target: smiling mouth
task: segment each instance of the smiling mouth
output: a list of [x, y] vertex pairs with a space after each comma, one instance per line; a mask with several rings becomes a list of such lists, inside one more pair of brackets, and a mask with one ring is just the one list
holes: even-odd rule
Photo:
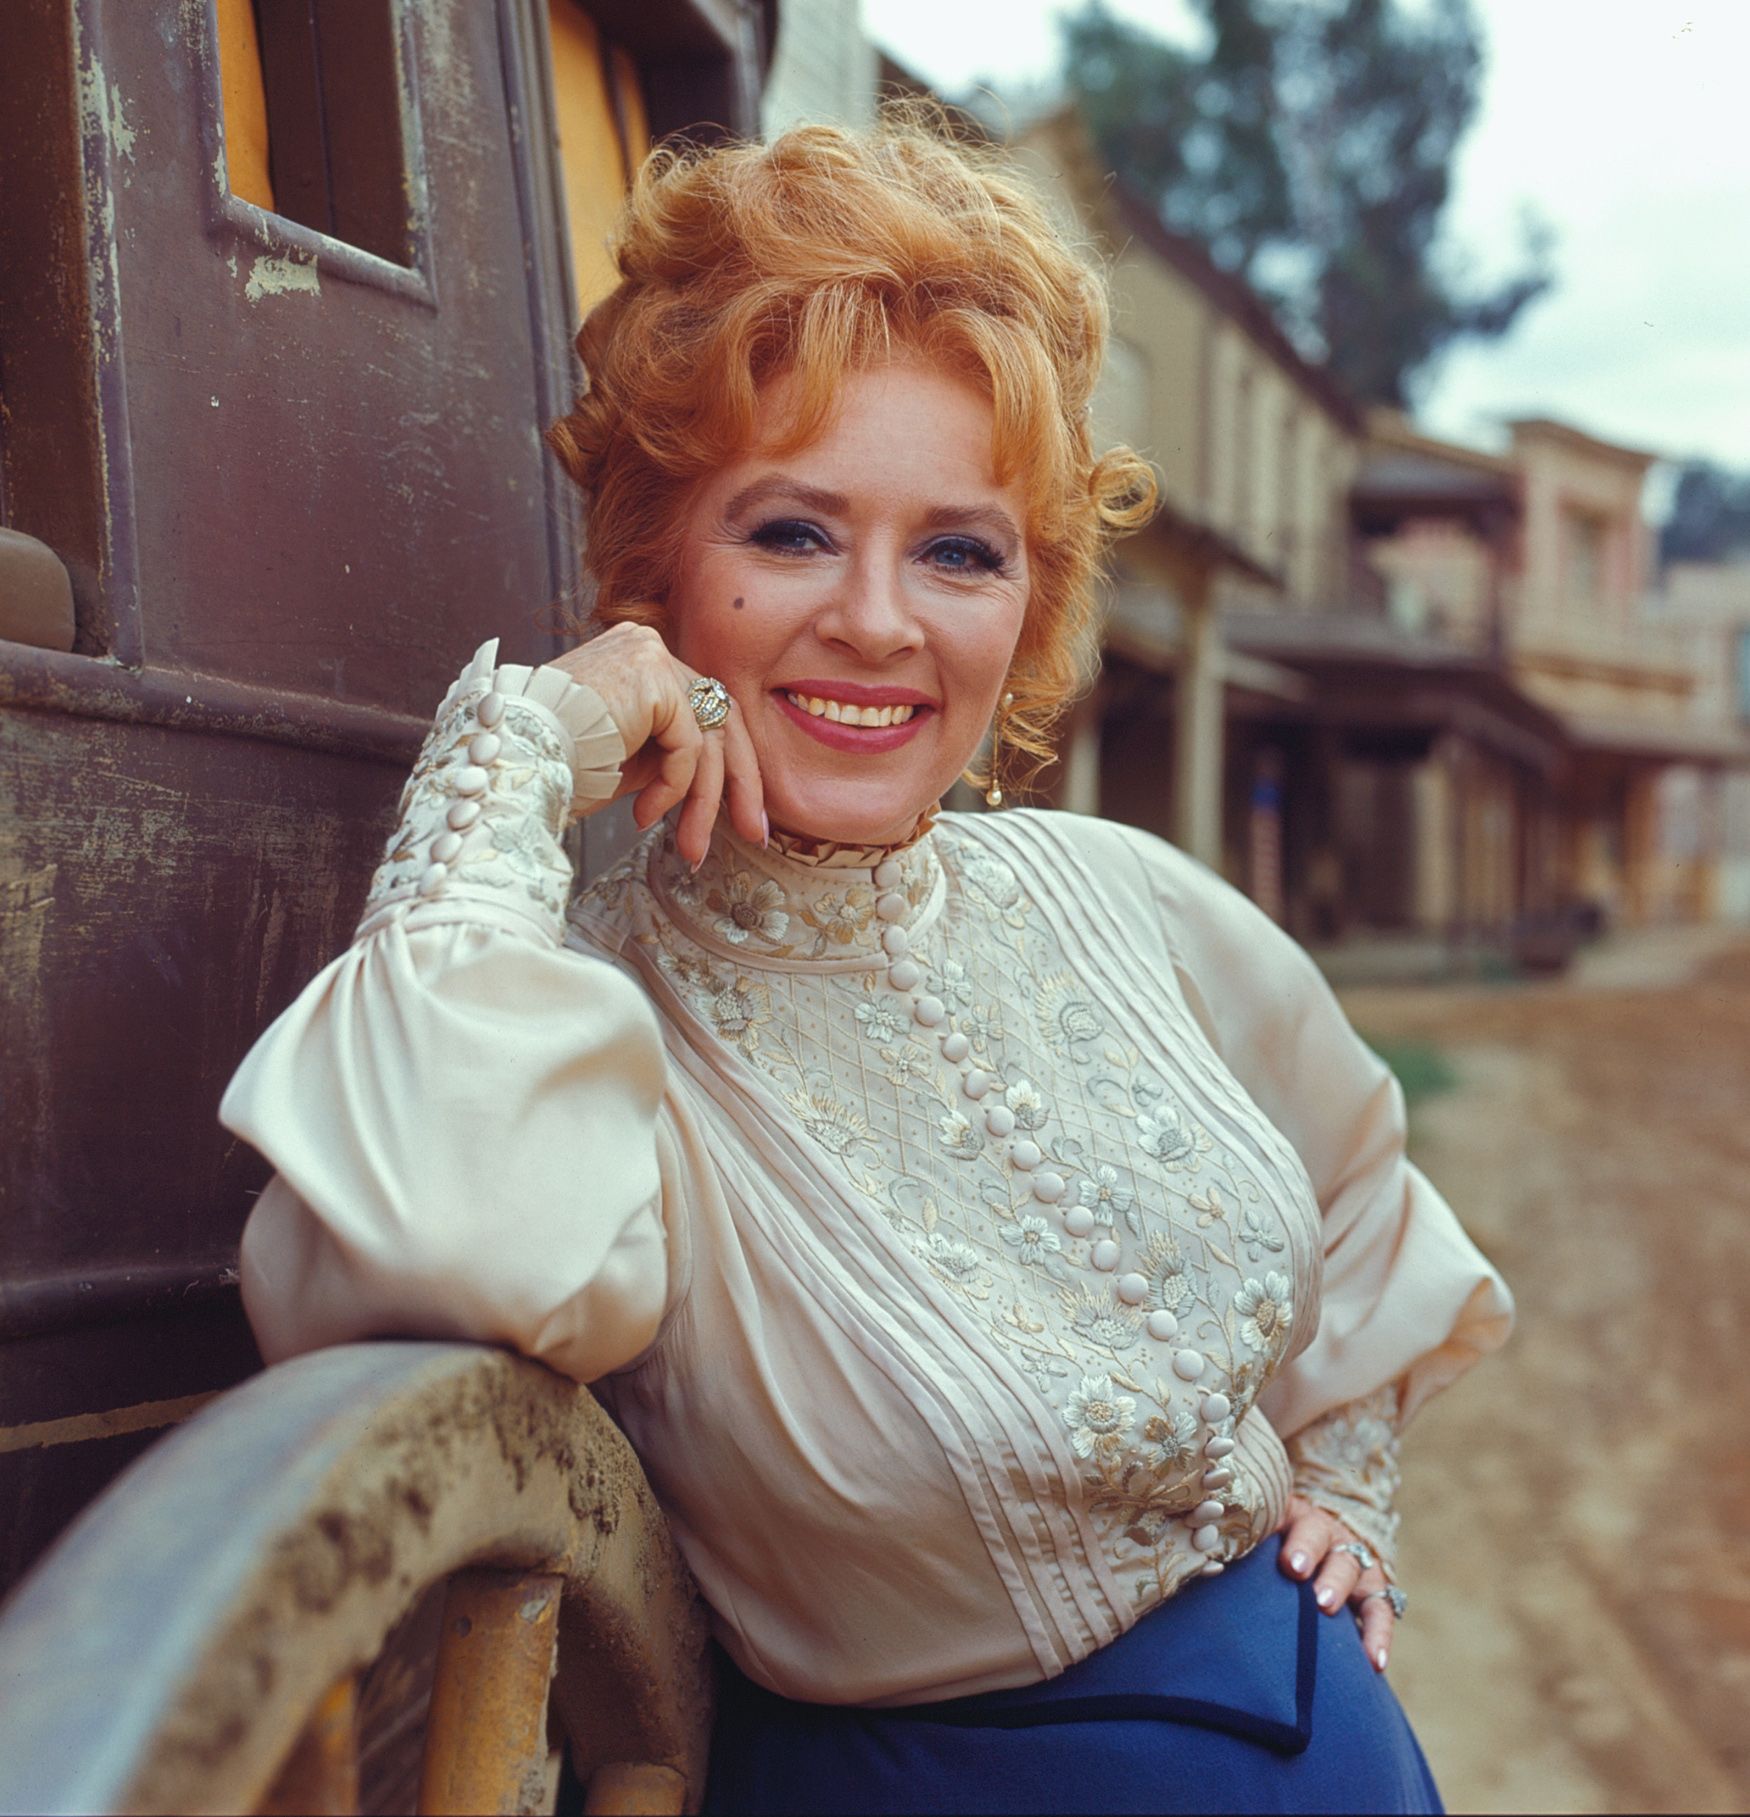
[[793, 707], [815, 719], [825, 719], [832, 723], [867, 728], [884, 728], [906, 724], [918, 710], [913, 704], [878, 706], [860, 706], [827, 698], [805, 695], [785, 689], [782, 695]]

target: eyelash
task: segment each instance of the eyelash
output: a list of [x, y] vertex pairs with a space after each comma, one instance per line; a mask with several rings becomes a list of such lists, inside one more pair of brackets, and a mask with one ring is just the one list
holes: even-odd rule
[[[778, 519], [768, 521], [754, 530], [749, 540], [758, 546], [782, 554], [801, 556], [809, 551], [795, 545], [798, 538], [818, 549], [831, 550], [832, 542], [819, 527], [803, 520]], [[945, 568], [940, 571], [966, 573], [974, 567], [993, 574], [1006, 574], [1009, 565], [1000, 551], [982, 539], [967, 534], [957, 534], [936, 539], [927, 547], [926, 554], [950, 550], [970, 557], [969, 566], [961, 568]]]

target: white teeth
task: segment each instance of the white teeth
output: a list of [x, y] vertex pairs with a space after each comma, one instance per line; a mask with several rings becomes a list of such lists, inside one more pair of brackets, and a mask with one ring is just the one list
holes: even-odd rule
[[907, 723], [917, 709], [911, 704], [878, 707], [854, 705], [817, 697], [804, 696], [786, 689], [786, 697], [793, 705], [815, 717], [824, 717], [835, 723], [877, 728]]

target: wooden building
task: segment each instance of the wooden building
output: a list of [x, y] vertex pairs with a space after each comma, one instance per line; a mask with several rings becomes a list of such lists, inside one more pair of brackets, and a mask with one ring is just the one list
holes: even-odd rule
[[776, 6], [716, 0], [13, 0], [0, 62], [0, 1030], [0, 1587], [17, 1577], [75, 1510], [161, 1429], [257, 1366], [236, 1293], [235, 1245], [263, 1166], [214, 1121], [220, 1089], [258, 1031], [348, 938], [407, 767], [457, 665], [484, 636], [502, 632], [506, 658], [539, 661], [558, 648], [557, 615], [580, 598], [575, 504], [539, 437], [575, 388], [570, 342], [581, 308], [610, 281], [600, 238], [649, 139], [679, 129], [752, 131]]

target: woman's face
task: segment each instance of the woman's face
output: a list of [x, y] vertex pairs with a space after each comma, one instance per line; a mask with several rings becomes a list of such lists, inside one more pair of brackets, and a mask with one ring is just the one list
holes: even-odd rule
[[[702, 483], [687, 506], [682, 557], [670, 602], [674, 651], [689, 667], [722, 680], [742, 713], [758, 759], [770, 820], [789, 831], [858, 844], [900, 840], [970, 762], [991, 719], [1019, 636], [1029, 591], [1024, 498], [993, 476], [993, 407], [974, 386], [927, 365], [895, 364], [848, 379], [836, 418], [813, 445], [779, 459], [755, 450]], [[762, 424], [782, 422], [782, 385], [764, 400]]]

